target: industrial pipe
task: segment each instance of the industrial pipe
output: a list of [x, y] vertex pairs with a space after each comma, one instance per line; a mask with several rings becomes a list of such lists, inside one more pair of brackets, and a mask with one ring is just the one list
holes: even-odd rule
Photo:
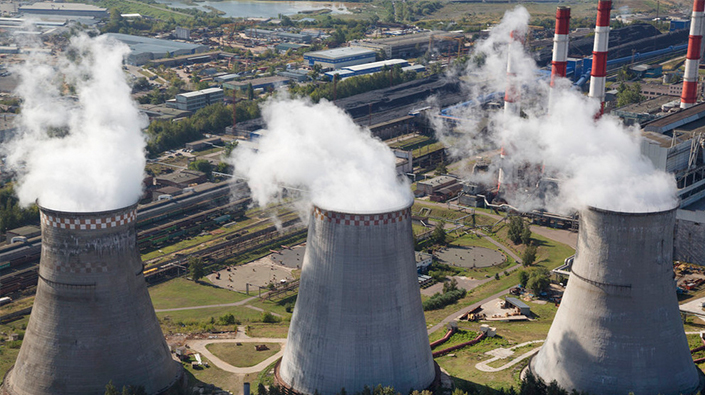
[[685, 69], [680, 108], [685, 109], [694, 105], [697, 99], [698, 71], [701, 54], [701, 49], [703, 29], [703, 12], [705, 8], [705, 0], [695, 0], [693, 5], [687, 55], [686, 56]]
[[598, 4], [598, 11], [596, 23], [591, 76], [589, 92], [589, 97], [600, 100], [600, 109], [595, 118], [601, 117], [604, 112], [606, 71], [610, 24], [610, 13], [612, 5], [612, 0], [600, 0]]

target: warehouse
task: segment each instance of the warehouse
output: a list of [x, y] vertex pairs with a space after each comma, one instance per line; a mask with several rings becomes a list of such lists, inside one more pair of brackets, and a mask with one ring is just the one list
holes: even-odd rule
[[312, 52], [305, 54], [304, 59], [308, 66], [313, 66], [318, 63], [325, 69], [340, 69], [345, 67], [363, 64], [376, 61], [376, 51], [360, 48], [346, 47], [328, 50]]
[[351, 42], [351, 47], [367, 48], [376, 52], [380, 51], [384, 52], [387, 58], [408, 58], [420, 56], [429, 51], [429, 47], [432, 46], [431, 50], [437, 49], [443, 51], [450, 50], [457, 53], [459, 43], [464, 37], [463, 33], [441, 32], [428, 32], [389, 38], [375, 40], [355, 41]]
[[31, 5], [20, 5], [18, 11], [23, 14], [62, 16], [75, 16], [99, 18], [107, 18], [109, 14], [107, 9], [92, 5], [77, 3], [65, 3], [43, 2], [39, 2]]
[[186, 43], [125, 34], [115, 33], [106, 33], [106, 36], [113, 38], [124, 43], [130, 47], [131, 51], [127, 59], [127, 63], [133, 65], [142, 65], [152, 60], [165, 58], [175, 56], [181, 56], [202, 53], [208, 50], [208, 46], [197, 44]]

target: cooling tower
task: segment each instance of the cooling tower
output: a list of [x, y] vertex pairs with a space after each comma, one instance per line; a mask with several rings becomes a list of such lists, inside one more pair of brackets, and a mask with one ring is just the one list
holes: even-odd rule
[[92, 395], [105, 393], [105, 385], [111, 381], [118, 389], [125, 385], [143, 386], [149, 394], [159, 393], [172, 385], [181, 375], [181, 365], [172, 359], [158, 323], [144, 280], [140, 255], [136, 243], [136, 205], [121, 209], [96, 213], [68, 213], [41, 208], [42, 248], [37, 290], [33, 308], [19, 354], [12, 370], [8, 373], [3, 389], [11, 395]]
[[625, 213], [589, 208], [581, 212], [578, 245], [569, 282], [545, 343], [530, 365], [533, 372], [547, 382], [555, 380], [563, 387], [593, 394], [625, 395], [631, 392], [638, 394], [690, 394], [698, 391], [699, 377], [690, 353], [680, 316], [674, 283], [672, 257], [675, 210], [647, 213]]
[[362, 391], [365, 385], [371, 388], [379, 384], [393, 387], [403, 393], [413, 389], [422, 390], [431, 385], [435, 377], [435, 368], [427, 335], [416, 271], [409, 205], [399, 210], [374, 214], [359, 214], [335, 212], [316, 207], [312, 211], [298, 297], [290, 326], [287, 345], [277, 375], [278, 381], [300, 393], [330, 395], [338, 394], [343, 386], [349, 394]]

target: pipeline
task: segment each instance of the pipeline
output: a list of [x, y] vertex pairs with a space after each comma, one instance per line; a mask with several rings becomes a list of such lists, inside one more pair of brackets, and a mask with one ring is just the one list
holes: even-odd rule
[[451, 327], [448, 331], [444, 336], [444, 337], [431, 343], [430, 346], [432, 348], [444, 343], [451, 337], [454, 332], [455, 334], [455, 328]]
[[433, 358], [439, 357], [448, 353], [452, 351], [476, 344], [487, 336], [485, 332], [481, 332], [476, 338], [468, 342], [463, 343], [441, 350], [432, 353]]

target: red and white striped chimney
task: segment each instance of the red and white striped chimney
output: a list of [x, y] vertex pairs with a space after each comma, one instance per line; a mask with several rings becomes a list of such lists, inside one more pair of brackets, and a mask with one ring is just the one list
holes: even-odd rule
[[684, 109], [694, 105], [697, 98], [698, 71], [701, 54], [701, 49], [703, 29], [703, 12], [705, 8], [705, 0], [694, 0], [691, 22], [688, 48], [685, 65], [685, 69], [683, 87], [680, 107]]
[[505, 91], [504, 106], [504, 111], [505, 115], [518, 115], [520, 112], [520, 101], [521, 95], [520, 90], [520, 86], [517, 86], [516, 71], [516, 63], [513, 59], [513, 53], [518, 49], [514, 48], [520, 43], [523, 43], [523, 37], [516, 31], [512, 31], [510, 35], [511, 39], [508, 45], [507, 77], [507, 87]]
[[[551, 75], [550, 86], [553, 87], [557, 78], [561, 78], [566, 76], [568, 51], [569, 47], [569, 33], [570, 7], [561, 6], [557, 7], [556, 16], [556, 21], [553, 50], [552, 63], [552, 71]], [[552, 107], [553, 93], [549, 97], [549, 109]]]
[[610, 24], [610, 15], [612, 4], [612, 0], [600, 0], [598, 4], [598, 11], [596, 23], [590, 86], [589, 91], [589, 97], [595, 98], [600, 101], [600, 109], [595, 118], [599, 118], [604, 112], [606, 69]]

